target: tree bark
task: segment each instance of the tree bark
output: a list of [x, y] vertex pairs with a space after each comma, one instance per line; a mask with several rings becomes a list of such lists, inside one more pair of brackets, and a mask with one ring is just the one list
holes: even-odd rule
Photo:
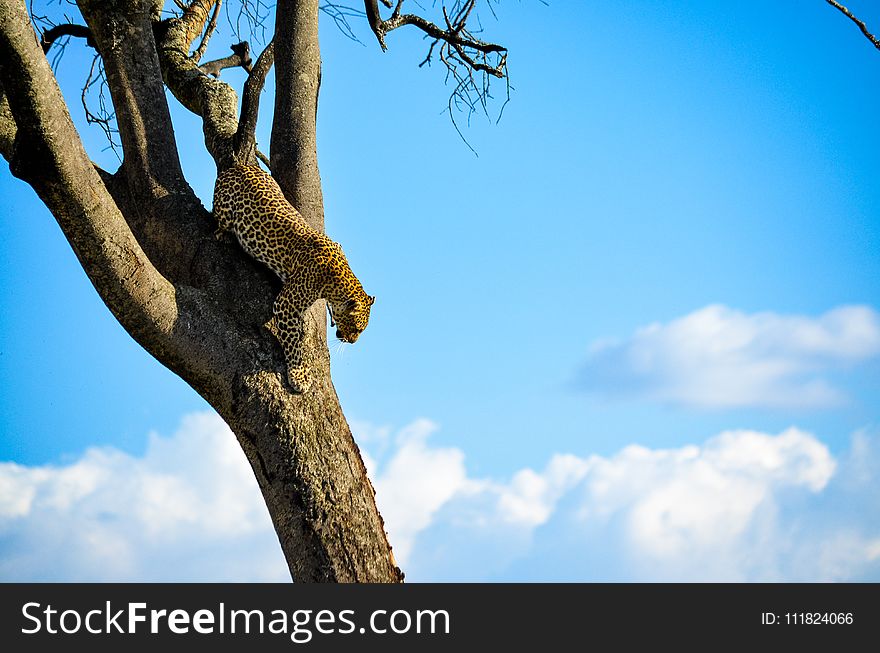
[[[28, 182], [51, 210], [98, 293], [122, 325], [149, 352], [201, 394], [232, 428], [254, 470], [294, 581], [400, 582], [403, 575], [394, 563], [369, 480], [330, 379], [323, 301], [314, 307], [307, 320], [307, 355], [315, 378], [314, 389], [302, 396], [291, 394], [283, 380], [285, 365], [279, 345], [265, 328], [280, 282], [233, 244], [212, 239], [213, 223], [182, 175], [162, 78], [180, 101], [203, 118], [206, 146], [221, 170], [234, 161], [237, 97], [229, 86], [202, 73], [187, 53], [216, 0], [195, 0], [183, 18], [158, 23], [157, 2], [144, 0], [81, 0], [80, 5], [105, 66], [123, 145], [124, 163], [114, 175], [97, 169], [87, 157], [22, 0], [0, 0], [0, 148], [13, 174]], [[272, 162], [283, 188], [314, 225], [321, 225], [323, 213], [314, 136], [320, 65], [317, 38], [317, 0], [279, 2], [275, 46], [280, 84], [275, 104], [296, 118], [287, 129], [273, 129]]]
[[322, 72], [318, 35], [319, 0], [278, 0], [275, 38], [276, 80], [275, 109], [272, 128], [270, 158], [273, 172], [287, 196], [313, 228], [323, 232], [324, 220], [322, 191], [317, 159], [316, 128], [317, 105]]

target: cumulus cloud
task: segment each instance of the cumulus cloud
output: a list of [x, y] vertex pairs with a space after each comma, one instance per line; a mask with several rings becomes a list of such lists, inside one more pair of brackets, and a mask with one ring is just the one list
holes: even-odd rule
[[665, 324], [656, 323], [637, 330], [629, 339], [600, 341], [593, 344], [577, 380], [582, 387], [601, 396], [618, 397], [642, 397], [671, 403], [718, 408], [753, 406], [770, 407], [821, 407], [837, 404], [846, 398], [829, 380], [828, 373], [843, 369], [880, 355], [880, 314], [866, 306], [841, 306], [815, 318], [795, 315], [782, 315], [770, 312], [747, 314], [719, 305], [711, 305]]
[[[397, 436], [395, 453], [388, 463], [382, 467], [380, 474], [374, 476], [374, 487], [378, 495], [382, 496], [382, 514], [394, 546], [395, 558], [403, 565], [409, 558], [415, 535], [429, 525], [437, 510], [458, 493], [464, 491], [468, 485], [464, 464], [464, 454], [456, 448], [430, 448], [427, 444], [428, 435], [437, 430], [437, 425], [427, 419], [420, 419], [406, 426]], [[376, 468], [376, 463], [370, 460], [370, 467]]]
[[498, 494], [498, 514], [506, 522], [533, 528], [546, 522], [552, 513], [558, 500], [580, 482], [591, 468], [590, 462], [571, 455], [554, 455], [543, 472], [538, 473], [530, 469], [521, 470], [515, 474], [508, 485], [484, 484], [485, 490]]
[[[612, 456], [553, 455], [543, 468], [518, 470], [505, 480], [469, 476], [461, 449], [430, 443], [438, 425], [418, 419], [400, 430], [354, 423], [354, 432], [363, 446], [396, 557], [412, 580], [880, 580], [880, 448], [877, 437], [868, 431], [855, 432], [850, 449], [836, 458], [816, 436], [793, 427], [777, 434], [745, 430], [723, 432], [700, 444], [660, 450], [631, 444]], [[40, 466], [0, 463], [0, 580], [287, 580], [286, 566], [250, 468], [228, 428], [215, 414], [188, 415], [172, 437], [151, 436], [143, 456], [133, 456], [111, 448], [91, 449], [69, 464]]]
[[[444, 504], [412, 502], [403, 510], [392, 508], [398, 497], [415, 489], [424, 477], [430, 486], [442, 476], [432, 463], [432, 449], [420, 439], [422, 470], [410, 468], [406, 479], [384, 474], [386, 467], [378, 465], [377, 499], [394, 543], [405, 542], [407, 575], [414, 580], [690, 580], [836, 580], [880, 577], [880, 529], [872, 528], [880, 514], [877, 475], [871, 473], [880, 460], [876, 439], [864, 433], [855, 434], [851, 451], [839, 462], [814, 435], [792, 427], [778, 434], [741, 430], [723, 432], [701, 444], [672, 449], [652, 449], [632, 444], [611, 457], [555, 455], [542, 470], [523, 469], [506, 481], [468, 478], [458, 468]], [[403, 458], [392, 452], [387, 469], [395, 468]], [[454, 450], [444, 449], [444, 454], [452, 459]]]
[[615, 515], [622, 516], [623, 542], [631, 553], [639, 556], [641, 565], [665, 567], [663, 576], [672, 571], [678, 578], [689, 573], [687, 567], [693, 567], [698, 576], [709, 571], [729, 579], [745, 576], [748, 570], [739, 568], [743, 557], [760, 556], [761, 551], [748, 551], [753, 529], [761, 527], [760, 518], [775, 510], [780, 497], [787, 490], [816, 493], [824, 489], [834, 473], [835, 464], [827, 448], [810, 435], [795, 428], [775, 436], [751, 431], [729, 431], [712, 438], [701, 447], [689, 446], [672, 450], [651, 450], [637, 446], [629, 446], [610, 459], [598, 459], [583, 489], [582, 507], [578, 516], [585, 521], [593, 519], [603, 522]]
[[11, 463], [0, 463], [0, 580], [106, 581], [213, 580], [283, 580], [289, 577], [252, 471], [229, 428], [215, 414], [201, 413], [185, 417], [178, 431], [170, 439], [150, 434], [145, 454], [137, 458], [113, 448], [91, 448], [70, 465], [29, 467]]

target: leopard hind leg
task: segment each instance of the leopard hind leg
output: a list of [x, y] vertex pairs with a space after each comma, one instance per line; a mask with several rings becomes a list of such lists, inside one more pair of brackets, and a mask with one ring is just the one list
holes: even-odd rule
[[296, 393], [305, 393], [310, 389], [312, 382], [311, 376], [303, 359], [304, 316], [306, 311], [311, 303], [297, 296], [297, 290], [292, 283], [285, 283], [274, 304], [273, 317], [266, 326], [279, 342], [284, 352], [287, 369], [287, 377], [289, 385]]

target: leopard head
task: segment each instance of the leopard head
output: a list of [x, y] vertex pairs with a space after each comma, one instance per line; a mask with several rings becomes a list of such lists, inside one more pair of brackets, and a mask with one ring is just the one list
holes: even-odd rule
[[369, 320], [371, 307], [376, 298], [362, 293], [361, 297], [348, 299], [334, 306], [328, 304], [331, 320], [331, 326], [336, 326], [336, 336], [341, 342], [354, 343], [366, 328]]

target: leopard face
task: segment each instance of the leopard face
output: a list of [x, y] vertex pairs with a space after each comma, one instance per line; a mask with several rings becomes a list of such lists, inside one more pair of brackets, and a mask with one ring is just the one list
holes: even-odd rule
[[366, 328], [369, 321], [371, 307], [375, 300], [374, 296], [367, 296], [364, 292], [364, 298], [354, 299], [349, 299], [342, 304], [342, 310], [334, 312], [331, 308], [331, 317], [337, 329], [336, 336], [341, 342], [354, 343]]

